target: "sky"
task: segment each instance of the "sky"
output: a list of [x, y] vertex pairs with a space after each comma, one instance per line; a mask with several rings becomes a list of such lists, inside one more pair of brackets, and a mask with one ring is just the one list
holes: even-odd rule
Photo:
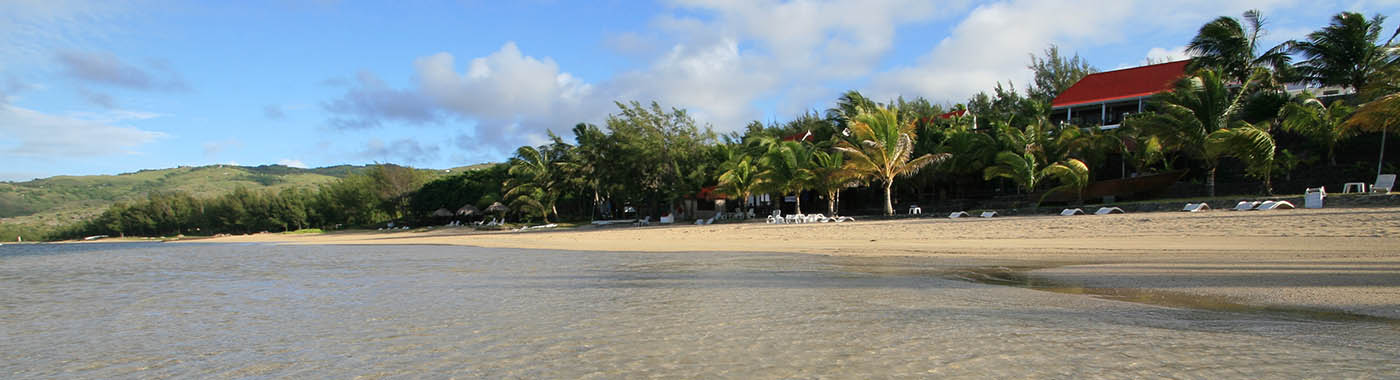
[[[625, 1], [404, 1], [390, 2], [311, 0], [213, 2], [150, 0], [0, 0], [0, 181], [21, 181], [58, 175], [114, 174], [145, 169], [217, 164], [311, 166], [393, 163], [437, 169], [504, 160], [519, 146], [541, 144], [549, 130], [564, 135], [578, 122], [602, 124], [619, 102], [637, 101], [684, 109], [719, 132], [739, 130], [750, 121], [785, 121], [805, 112], [829, 108], [840, 93], [853, 89], [877, 100], [923, 97], [940, 104], [957, 104], [1002, 82], [1024, 89], [1030, 78], [1029, 57], [1054, 43], [1065, 53], [1078, 53], [1102, 71], [1130, 67], [1152, 60], [1185, 59], [1184, 47], [1202, 23], [1259, 8], [1267, 18], [1265, 45], [1303, 38], [1342, 10], [1394, 16], [1400, 1], [1187, 0], [1111, 1], [1040, 0], [970, 1], [843, 0], [823, 1], [707, 0]], [[1386, 21], [1386, 36], [1396, 28], [1395, 20]]]

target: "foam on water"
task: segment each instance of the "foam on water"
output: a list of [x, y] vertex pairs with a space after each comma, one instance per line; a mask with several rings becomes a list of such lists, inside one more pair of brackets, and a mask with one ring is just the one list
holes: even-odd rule
[[152, 244], [72, 253], [0, 254], [0, 344], [0, 377], [135, 378], [176, 377], [345, 377], [421, 374], [433, 377], [598, 378], [666, 376], [691, 378], [856, 377], [1182, 377], [1215, 378], [1395, 376], [1400, 370], [1400, 332], [1390, 323], [1322, 320], [1148, 305], [957, 280], [968, 270], [911, 259], [850, 258], [796, 255], [711, 253], [586, 253], [446, 247], [211, 245]]

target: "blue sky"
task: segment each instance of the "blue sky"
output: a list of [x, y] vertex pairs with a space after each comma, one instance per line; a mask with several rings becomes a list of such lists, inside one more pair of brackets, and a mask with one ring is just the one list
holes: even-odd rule
[[[615, 108], [612, 102], [637, 100], [684, 108], [719, 131], [738, 130], [750, 120], [786, 120], [807, 110], [828, 108], [839, 92], [854, 88], [877, 99], [922, 96], [939, 103], [958, 103], [1002, 80], [1024, 87], [1028, 57], [1053, 43], [1066, 52], [1078, 52], [1102, 70], [1140, 65], [1147, 58], [1185, 58], [1181, 49], [1202, 24], [1218, 16], [1236, 16], [1246, 9], [1260, 8], [1268, 18], [1268, 44], [1303, 37], [1341, 10], [1390, 15], [1400, 8], [1398, 1], [1029, 1], [637, 1], [424, 1], [378, 2], [310, 0], [224, 2], [11, 0], [0, 2], [0, 170], [0, 180], [21, 180], [58, 175], [112, 174], [148, 168], [216, 164], [316, 166], [386, 162], [440, 168], [502, 160], [519, 145], [540, 143], [547, 129], [565, 133], [577, 122], [601, 123]], [[1388, 19], [1387, 34], [1397, 25]]]

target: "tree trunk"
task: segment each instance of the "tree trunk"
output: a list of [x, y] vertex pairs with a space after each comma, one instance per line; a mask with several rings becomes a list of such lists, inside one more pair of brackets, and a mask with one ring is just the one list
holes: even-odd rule
[[884, 186], [884, 192], [885, 198], [884, 209], [884, 213], [886, 216], [890, 216], [894, 215], [894, 211], [892, 203], [892, 181], [886, 180]]
[[1207, 170], [1206, 186], [1207, 186], [1208, 197], [1215, 197], [1216, 194], [1215, 189], [1215, 180], [1216, 168], [1212, 167]]
[[800, 201], [801, 199], [801, 191], [797, 191], [794, 196], [795, 200], [795, 205], [794, 214], [798, 215], [802, 214]]
[[827, 193], [828, 207], [828, 212], [830, 217], [834, 217], [837, 216], [836, 209], [836, 193], [838, 193], [834, 191], [828, 194]]

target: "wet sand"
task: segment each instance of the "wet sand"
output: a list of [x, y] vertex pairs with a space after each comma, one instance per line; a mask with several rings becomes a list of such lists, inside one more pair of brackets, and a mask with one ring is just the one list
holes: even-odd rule
[[1215, 297], [1252, 305], [1339, 311], [1386, 318], [1400, 317], [1400, 208], [1359, 208], [1355, 209], [1283, 210], [1251, 212], [1151, 213], [1064, 217], [1050, 216], [954, 219], [936, 217], [832, 224], [771, 225], [755, 222], [694, 226], [615, 227], [523, 232], [473, 232], [468, 228], [441, 228], [430, 231], [375, 232], [370, 231], [304, 235], [262, 234], [204, 239], [197, 242], [273, 242], [291, 244], [432, 244], [563, 250], [665, 252], [783, 252], [846, 256], [914, 256], [949, 265], [1039, 268], [1029, 273], [1033, 278], [1079, 286], [1143, 290]]

